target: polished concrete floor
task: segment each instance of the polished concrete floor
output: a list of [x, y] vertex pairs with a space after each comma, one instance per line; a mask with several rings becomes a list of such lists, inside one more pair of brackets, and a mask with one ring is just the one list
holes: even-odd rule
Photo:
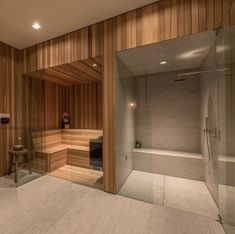
[[133, 170], [129, 176], [120, 190], [118, 194], [128, 197], [147, 202], [166, 206], [193, 213], [210, 217], [216, 219], [218, 218], [218, 210], [216, 205], [211, 195], [204, 182], [174, 177], [161, 175], [139, 171]]
[[0, 188], [0, 202], [1, 206], [0, 219], [0, 233], [7, 234], [61, 234], [70, 234], [77, 233], [82, 234], [91, 233], [114, 234], [112, 233], [123, 234], [148, 234], [152, 233], [157, 234], [224, 234], [223, 229], [219, 223], [215, 222], [212, 218], [187, 212], [181, 210], [160, 205], [143, 202], [121, 196], [109, 194], [99, 190], [87, 187], [64, 180], [50, 176], [44, 176], [33, 181], [18, 188]]

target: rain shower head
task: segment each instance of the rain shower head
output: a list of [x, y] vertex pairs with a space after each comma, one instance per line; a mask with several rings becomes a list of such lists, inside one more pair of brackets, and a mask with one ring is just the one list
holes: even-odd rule
[[175, 79], [173, 80], [176, 82], [181, 82], [186, 80], [186, 77], [179, 76]]
[[188, 78], [187, 77], [196, 75], [201, 74], [208, 73], [211, 71], [197, 71], [193, 72], [189, 72], [183, 73], [179, 73], [177, 78], [173, 80], [176, 82], [179, 82], [184, 81]]

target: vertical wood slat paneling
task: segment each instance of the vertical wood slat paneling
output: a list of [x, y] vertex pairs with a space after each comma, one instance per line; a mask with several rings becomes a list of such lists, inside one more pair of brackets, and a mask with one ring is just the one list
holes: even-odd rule
[[[102, 94], [102, 87], [101, 82], [93, 82], [91, 83], [85, 84], [68, 87], [64, 87], [67, 91], [68, 99], [69, 100], [65, 105], [65, 110], [70, 114], [71, 118], [71, 128], [92, 129], [102, 129], [102, 123], [103, 125], [102, 116], [102, 98], [97, 98], [98, 94]], [[99, 107], [99, 113], [97, 110]]]
[[17, 50], [10, 47], [0, 42], [0, 113], [10, 113], [11, 117], [10, 125], [4, 125], [0, 124], [0, 176], [6, 173], [7, 169], [8, 161], [8, 150], [11, 146], [15, 136], [16, 119], [15, 116], [15, 99], [16, 87], [17, 81], [15, 75], [16, 62]]
[[199, 32], [203, 32], [206, 31], [207, 27], [206, 14], [206, 1], [204, 0], [199, 0]]
[[207, 30], [212, 30], [214, 27], [215, 18], [214, 15], [214, 6], [215, 8], [214, 0], [207, 0], [206, 3], [206, 9], [207, 25]]
[[[146, 7], [135, 10], [126, 14], [91, 26], [91, 29], [85, 28], [55, 39], [40, 44], [26, 49], [21, 53], [24, 61], [22, 65], [24, 73], [65, 63], [77, 61], [86, 58], [90, 56], [94, 57], [104, 55], [104, 80], [103, 89], [104, 117], [105, 151], [104, 155], [105, 167], [105, 177], [104, 175], [105, 190], [112, 192], [115, 190], [115, 169], [114, 164], [115, 160], [114, 137], [115, 130], [114, 125], [114, 94], [113, 95], [114, 63], [113, 52], [118, 50], [130, 48], [167, 39], [173, 38], [212, 29], [219, 26], [223, 17], [225, 17], [225, 10], [229, 4], [229, 0], [170, 0], [162, 1], [152, 4]], [[3, 81], [0, 85], [6, 85]]]
[[[24, 108], [27, 118], [24, 123], [24, 127], [27, 132], [56, 129], [60, 128], [60, 119], [63, 112], [69, 112], [71, 119], [71, 128], [92, 129], [102, 129], [102, 98], [95, 99], [97, 95], [102, 93], [100, 82], [95, 82], [79, 85], [68, 87], [47, 81], [41, 81], [37, 79], [29, 76], [25, 78], [27, 84], [24, 91], [27, 95], [23, 101], [25, 104]], [[99, 113], [96, 110], [98, 106], [100, 108]], [[34, 98], [30, 98], [32, 94]]]
[[103, 114], [103, 121], [104, 137], [103, 135], [104, 143], [103, 145], [104, 157], [103, 165], [104, 169], [104, 190], [108, 192], [115, 192], [116, 190], [115, 176], [116, 172], [115, 163], [115, 103], [114, 99], [115, 95], [114, 90], [114, 57], [113, 53], [117, 48], [117, 42], [115, 39], [116, 24], [114, 19], [111, 19], [104, 22], [104, 42], [105, 46], [104, 49], [103, 80], [103, 105], [104, 109]]
[[198, 1], [200, 0], [193, 0], [191, 1], [192, 13], [192, 33], [198, 33], [199, 31], [199, 5]]
[[[183, 36], [212, 29], [220, 25], [223, 17], [228, 10], [231, 4], [231, 0], [163, 0], [113, 18], [117, 25], [115, 33], [117, 42], [117, 51], [122, 50], [163, 40], [174, 38], [178, 36]], [[60, 37], [51, 40], [29, 48], [24, 50], [24, 68], [25, 73], [31, 71], [76, 61], [92, 57], [102, 56], [104, 52], [104, 46], [107, 46], [104, 42], [104, 21]]]
[[222, 21], [223, 13], [223, 1], [221, 0], [214, 0], [215, 2], [214, 14], [215, 18], [214, 26], [216, 27], [220, 27]]
[[185, 26], [184, 28], [185, 21], [184, 23], [185, 18], [184, 17], [185, 13], [184, 4], [184, 0], [179, 0], [178, 5], [179, 3], [178, 8], [178, 36], [184, 36], [185, 32]]
[[178, 7], [177, 2], [178, 4], [178, 0], [171, 0], [170, 15], [171, 13], [171, 38], [176, 38], [178, 34], [178, 22], [177, 24], [178, 20], [177, 20], [178, 18], [178, 9], [177, 9]]

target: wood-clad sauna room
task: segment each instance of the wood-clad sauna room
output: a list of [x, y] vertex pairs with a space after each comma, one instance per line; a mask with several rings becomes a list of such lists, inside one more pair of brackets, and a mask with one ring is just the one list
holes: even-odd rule
[[22, 109], [24, 124], [23, 128], [22, 139], [27, 139], [23, 143], [31, 154], [31, 170], [40, 175], [46, 174], [80, 184], [85, 185], [103, 190], [102, 138], [103, 134], [102, 105], [102, 57], [97, 57], [75, 62], [61, 65], [25, 74], [22, 77], [22, 94], [23, 100]]

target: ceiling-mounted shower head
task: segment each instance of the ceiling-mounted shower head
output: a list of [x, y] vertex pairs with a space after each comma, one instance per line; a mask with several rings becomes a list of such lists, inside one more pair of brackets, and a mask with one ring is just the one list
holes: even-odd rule
[[195, 72], [189, 72], [183, 73], [179, 73], [177, 78], [173, 80], [177, 82], [181, 81], [185, 81], [186, 80], [188, 76], [192, 76], [200, 74], [208, 73], [211, 71], [197, 71]]
[[186, 77], [183, 77], [179, 76], [175, 79], [174, 80], [175, 82], [179, 82], [187, 80], [186, 79]]

